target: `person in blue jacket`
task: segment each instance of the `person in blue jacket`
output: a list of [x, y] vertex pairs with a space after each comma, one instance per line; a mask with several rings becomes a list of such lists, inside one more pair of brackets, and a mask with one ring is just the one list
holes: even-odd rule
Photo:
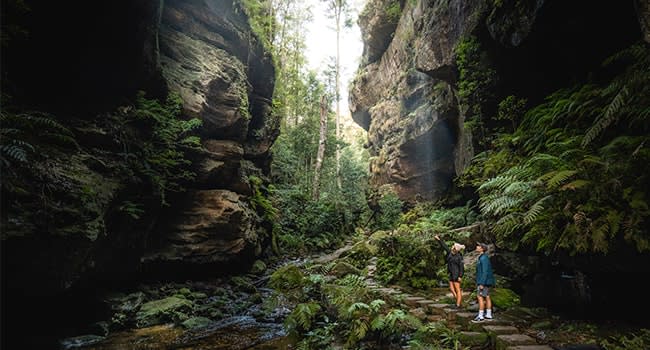
[[482, 322], [487, 319], [488, 320], [492, 320], [492, 304], [489, 293], [491, 287], [495, 285], [495, 281], [490, 260], [488, 254], [487, 255], [488, 248], [487, 244], [477, 242], [476, 251], [480, 253], [477, 263], [476, 268], [477, 297], [479, 305], [479, 312], [473, 322]]

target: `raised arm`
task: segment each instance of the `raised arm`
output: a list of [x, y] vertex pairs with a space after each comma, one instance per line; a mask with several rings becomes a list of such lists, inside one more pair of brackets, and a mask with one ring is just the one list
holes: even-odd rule
[[442, 241], [438, 235], [435, 235], [434, 237], [438, 242], [440, 246], [444, 249], [447, 254], [450, 254], [450, 251], [446, 244]]

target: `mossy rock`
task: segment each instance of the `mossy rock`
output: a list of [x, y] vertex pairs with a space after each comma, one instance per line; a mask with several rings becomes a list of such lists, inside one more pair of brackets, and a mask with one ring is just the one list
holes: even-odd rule
[[193, 308], [192, 302], [188, 300], [175, 297], [168, 297], [163, 299], [153, 301], [145, 303], [137, 314], [136, 317], [136, 327], [141, 328], [146, 327], [167, 322], [181, 322], [187, 319], [187, 313], [191, 312]]
[[352, 265], [348, 263], [340, 261], [335, 264], [333, 268], [331, 269], [330, 274], [334, 275], [340, 278], [345, 276], [349, 274], [361, 275], [361, 271]]
[[282, 291], [286, 291], [300, 287], [303, 285], [304, 275], [302, 271], [298, 267], [294, 265], [287, 265], [278, 269], [271, 275], [269, 285], [272, 288]]
[[257, 292], [257, 289], [248, 278], [243, 277], [239, 276], [236, 276], [231, 278], [231, 282], [236, 290], [238, 290], [246, 292], [253, 293]]
[[502, 309], [508, 309], [520, 305], [520, 297], [513, 291], [509, 289], [505, 288], [495, 288], [490, 291], [490, 295], [493, 305], [494, 305]]
[[193, 329], [202, 328], [207, 326], [213, 322], [211, 319], [204, 317], [193, 317], [188, 319], [181, 323], [182, 326], [187, 329]]
[[260, 274], [264, 272], [267, 268], [266, 264], [262, 261], [260, 260], [256, 260], [253, 264], [251, 268], [250, 272], [254, 274]]
[[188, 288], [181, 288], [179, 291], [180, 294], [185, 296], [187, 297], [191, 295], [192, 293], [190, 289]]

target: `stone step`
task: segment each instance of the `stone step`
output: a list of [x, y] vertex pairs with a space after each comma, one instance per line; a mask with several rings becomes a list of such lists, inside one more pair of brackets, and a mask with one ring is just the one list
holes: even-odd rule
[[412, 296], [410, 297], [404, 298], [404, 303], [409, 306], [415, 307], [419, 306], [417, 302], [426, 299], [422, 297]]
[[505, 349], [507, 350], [553, 350], [555, 349], [551, 347], [546, 345], [521, 345], [517, 346], [510, 346]]
[[435, 304], [429, 304], [428, 307], [429, 311], [434, 314], [439, 314], [444, 315], [444, 309], [449, 307], [449, 304], [437, 304], [433, 303]]
[[391, 288], [387, 288], [383, 287], [382, 288], [378, 288], [374, 289], [376, 291], [385, 294], [394, 294], [399, 293], [399, 292]]
[[430, 309], [429, 308], [428, 306], [435, 303], [435, 301], [426, 299], [424, 300], [422, 300], [416, 301], [417, 304], [422, 307], [426, 310]]
[[443, 315], [427, 315], [426, 317], [426, 321], [431, 322], [438, 322], [446, 319], [445, 318]]
[[490, 339], [487, 333], [481, 332], [476, 332], [464, 331], [459, 333], [459, 339], [462, 345], [467, 346], [483, 346], [489, 344]]
[[521, 334], [505, 334], [501, 335], [496, 335], [496, 350], [504, 350], [508, 348], [508, 347], [524, 345], [538, 345], [534, 338], [527, 335]]
[[483, 330], [489, 333], [498, 335], [507, 334], [515, 334], [519, 332], [517, 328], [513, 326], [505, 325], [497, 325], [489, 324], [493, 322], [491, 321], [487, 321], [483, 323], [481, 323], [481, 325]]
[[425, 311], [421, 308], [411, 308], [413, 309], [409, 309], [409, 313], [414, 316], [421, 320], [426, 320], [427, 315], [426, 315]]

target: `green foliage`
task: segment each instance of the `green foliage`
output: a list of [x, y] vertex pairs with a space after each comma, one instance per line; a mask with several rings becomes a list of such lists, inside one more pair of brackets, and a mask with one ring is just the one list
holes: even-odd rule
[[444, 322], [436, 322], [434, 323], [429, 323], [418, 328], [409, 344], [414, 349], [421, 350], [433, 348], [438, 349], [451, 349], [456, 350], [463, 349], [460, 340], [460, 332], [448, 327]]
[[650, 347], [650, 329], [642, 329], [637, 332], [619, 336], [617, 337], [611, 337], [608, 339], [601, 341], [599, 345], [606, 350], [613, 350], [636, 349], [646, 349]]
[[125, 201], [120, 205], [118, 206], [118, 210], [128, 215], [132, 218], [136, 220], [140, 218], [145, 212], [145, 211], [142, 204], [136, 203], [129, 201]]
[[389, 3], [385, 10], [385, 12], [390, 22], [398, 22], [401, 16], [402, 10], [400, 5], [400, 1], [394, 0], [390, 3]]
[[382, 195], [378, 201], [379, 211], [374, 222], [373, 229], [378, 230], [390, 230], [395, 228], [402, 213], [403, 202], [399, 198], [394, 192], [389, 192]]
[[499, 104], [497, 113], [496, 120], [503, 120], [510, 121], [512, 125], [512, 131], [516, 130], [517, 123], [521, 118], [525, 111], [527, 100], [518, 98], [515, 96], [511, 95], [502, 100]]
[[248, 16], [250, 25], [253, 31], [267, 50], [271, 51], [271, 49], [274, 33], [274, 29], [276, 26], [276, 22], [269, 2], [264, 0], [239, 0], [239, 4], [244, 12]]
[[269, 287], [282, 291], [286, 291], [294, 289], [301, 288], [305, 284], [303, 272], [299, 268], [294, 265], [286, 265], [276, 270], [271, 276], [269, 282]]
[[314, 302], [310, 302], [308, 303], [301, 303], [296, 306], [289, 316], [288, 315], [285, 321], [285, 324], [290, 333], [305, 332], [311, 330], [318, 313], [321, 309], [321, 307], [318, 303]]
[[436, 244], [430, 236], [417, 233], [405, 233], [396, 235], [388, 236], [380, 241], [378, 250], [380, 254], [377, 264], [377, 270], [376, 274], [378, 279], [389, 284], [397, 283], [410, 286], [416, 288], [424, 289], [436, 286], [438, 282], [436, 272], [443, 263], [444, 256], [438, 252], [433, 250], [433, 244]]
[[[513, 134], [501, 134], [495, 143], [500, 149], [485, 152], [476, 157], [461, 182], [479, 186], [481, 212], [493, 222], [493, 228], [501, 245], [513, 248], [523, 245], [547, 252], [563, 250], [573, 253], [608, 252], [619, 238], [641, 251], [650, 250], [650, 238], [647, 233], [650, 195], [647, 185], [650, 168], [649, 134], [650, 124], [650, 56], [646, 45], [638, 44], [612, 57], [605, 64], [613, 66], [618, 73], [603, 83], [590, 83], [558, 91], [547, 97], [546, 101], [525, 113], [521, 123]], [[503, 115], [516, 115], [523, 104], [512, 98], [501, 103]]]
[[68, 128], [56, 121], [54, 116], [41, 112], [34, 111], [25, 113], [14, 113], [3, 109], [0, 113], [0, 170], [5, 174], [12, 174], [16, 167], [28, 167], [30, 162], [41, 158], [30, 159], [30, 156], [42, 157], [49, 147], [55, 146], [62, 147], [78, 147], [74, 135]]
[[[163, 101], [147, 98], [142, 90], [137, 96], [135, 106], [118, 109], [118, 115], [113, 117], [114, 125], [124, 148], [124, 156], [136, 173], [146, 178], [151, 185], [153, 192], [160, 200], [162, 205], [169, 205], [166, 199], [167, 192], [178, 192], [184, 190], [183, 182], [192, 180], [196, 174], [187, 169], [191, 162], [185, 158], [185, 150], [201, 148], [200, 139], [191, 133], [203, 123], [197, 118], [187, 120], [179, 119], [182, 108], [182, 101], [179, 95], [171, 94]], [[137, 138], [133, 138], [133, 129], [137, 130]]]
[[492, 98], [492, 93], [496, 79], [496, 73], [489, 63], [487, 55], [480, 46], [479, 41], [472, 36], [461, 39], [455, 48], [456, 62], [459, 71], [458, 90], [458, 95], [466, 121], [465, 127], [475, 132], [478, 132], [477, 138], [483, 142], [486, 140], [484, 126], [487, 116], [485, 115], [484, 106], [485, 102]]
[[445, 239], [456, 241], [461, 241], [468, 238], [469, 232], [459, 232], [449, 233], [451, 229], [470, 225], [478, 219], [477, 213], [472, 209], [471, 202], [467, 202], [466, 206], [447, 209], [424, 203], [420, 204], [401, 216], [400, 225], [391, 235], [382, 235], [376, 240], [378, 260], [376, 274], [378, 279], [388, 284], [397, 283], [419, 289], [425, 289], [437, 286], [440, 280], [446, 278], [444, 271], [444, 253], [433, 238], [436, 234]]

